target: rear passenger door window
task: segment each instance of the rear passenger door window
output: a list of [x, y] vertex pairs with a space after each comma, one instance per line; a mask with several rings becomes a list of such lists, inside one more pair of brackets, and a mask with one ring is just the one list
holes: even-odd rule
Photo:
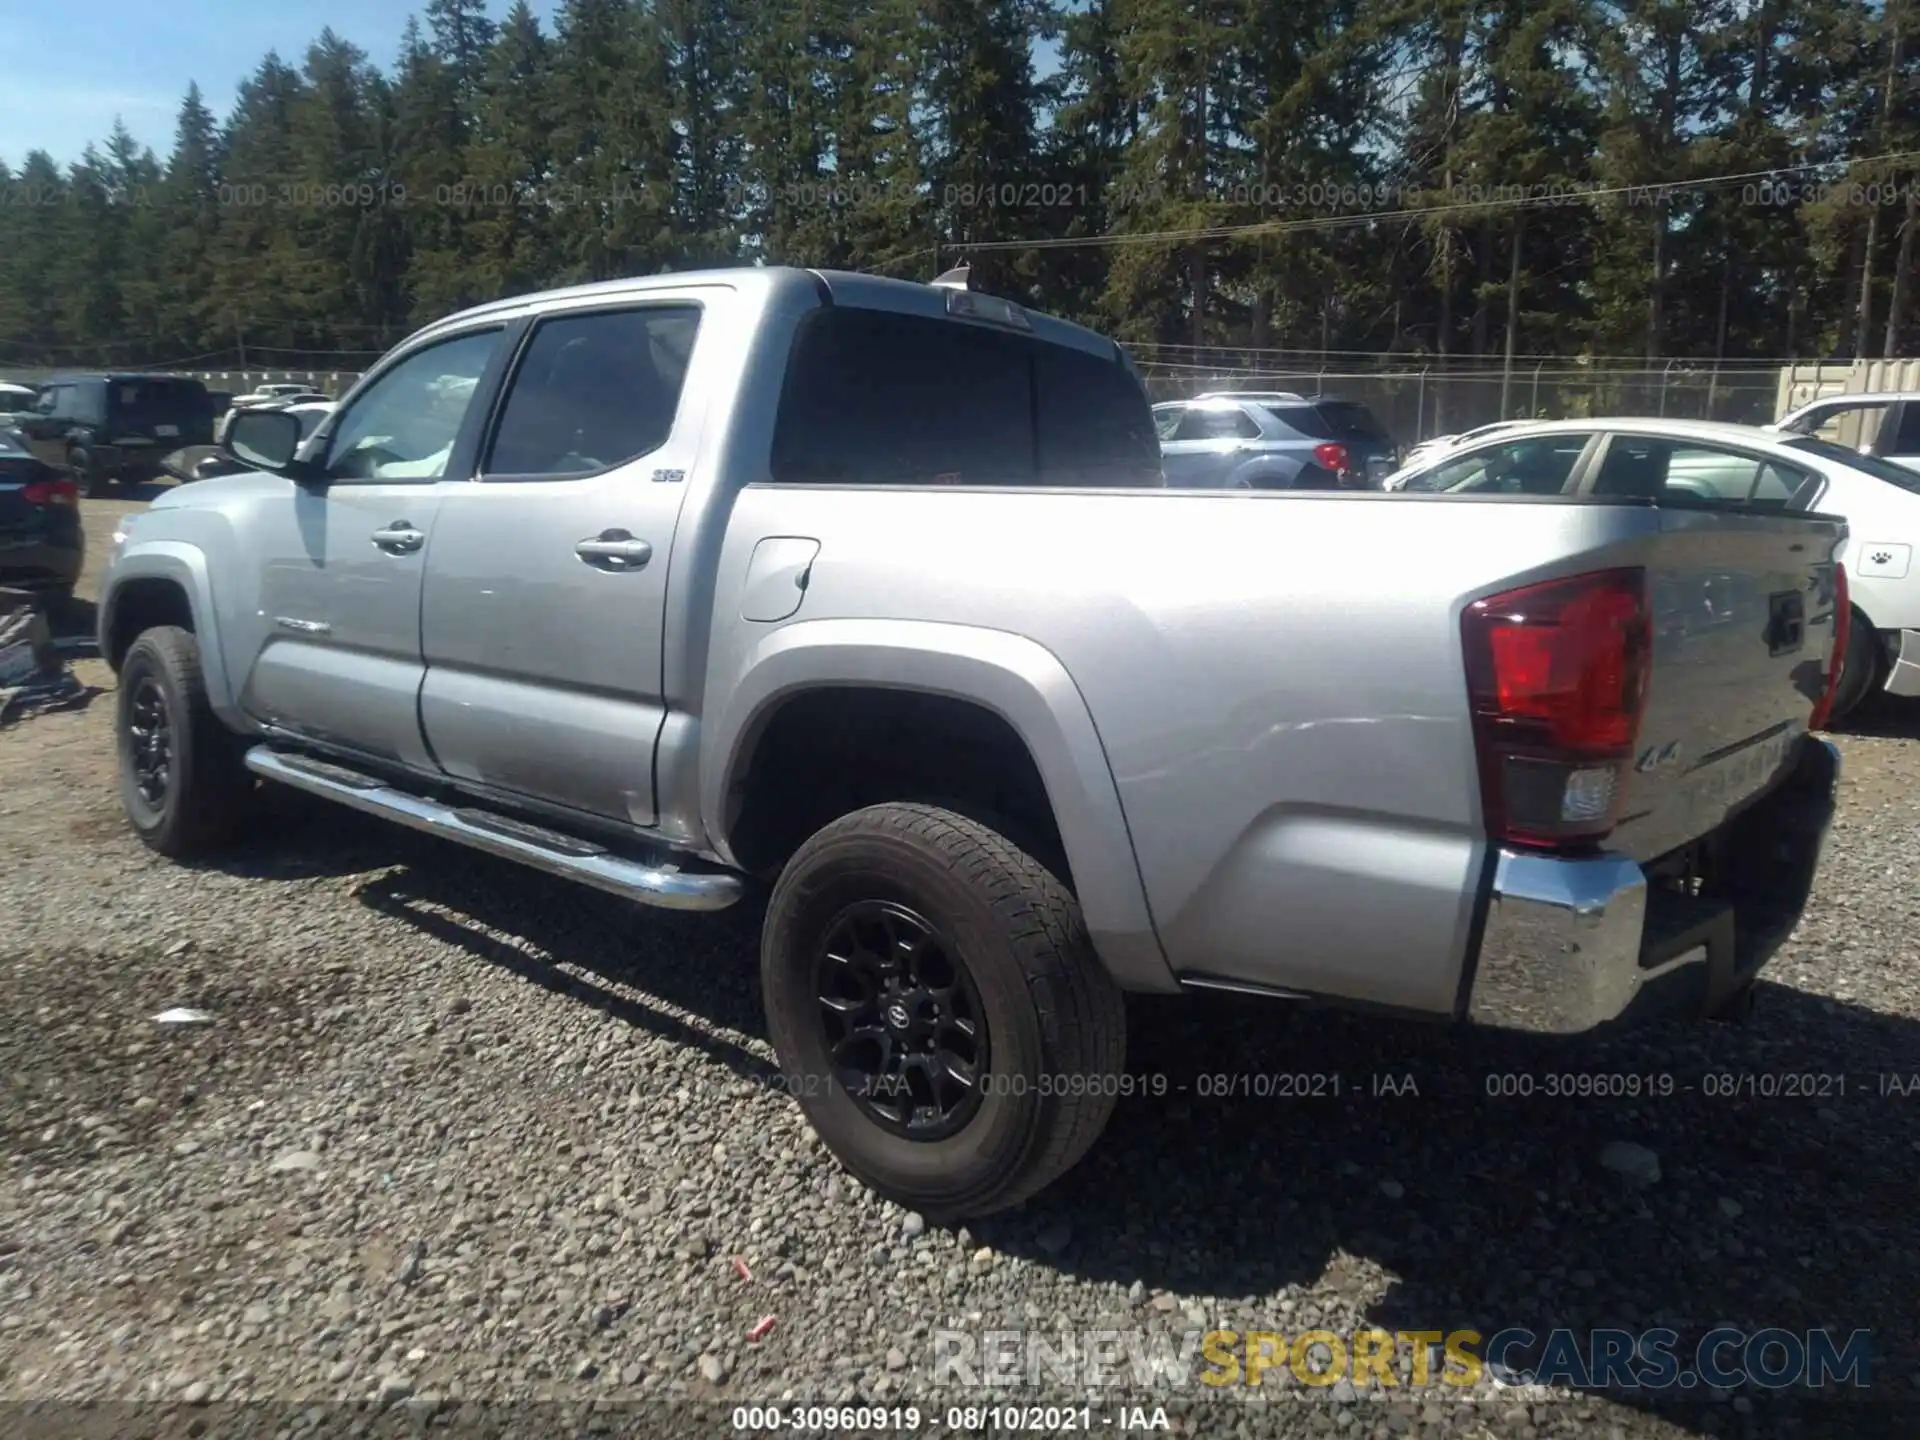
[[1334, 433], [1324, 416], [1312, 404], [1279, 402], [1267, 404], [1263, 408], [1277, 420], [1303, 436], [1321, 440], [1334, 439]]
[[1188, 410], [1174, 436], [1178, 441], [1209, 441], [1258, 437], [1260, 432], [1256, 423], [1239, 408], [1207, 408], [1195, 407]]
[[1592, 438], [1590, 434], [1582, 432], [1539, 436], [1484, 446], [1438, 465], [1419, 488], [1436, 492], [1549, 496], [1563, 494], [1574, 468]]
[[701, 314], [698, 305], [672, 304], [555, 317], [541, 322], [527, 342], [510, 383], [482, 473], [484, 479], [578, 478], [612, 469], [660, 448], [671, 435]]
[[1768, 508], [1785, 508], [1799, 490], [1814, 479], [1809, 473], [1754, 454], [1725, 447], [1671, 439], [1614, 434], [1591, 491], [1596, 497], [1652, 498], [1667, 502], [1756, 505]]

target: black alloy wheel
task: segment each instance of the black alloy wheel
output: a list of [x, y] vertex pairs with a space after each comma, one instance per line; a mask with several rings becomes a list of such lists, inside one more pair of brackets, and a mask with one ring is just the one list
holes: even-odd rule
[[824, 930], [816, 958], [816, 985], [829, 1054], [841, 1085], [873, 1122], [910, 1140], [938, 1140], [962, 1130], [978, 1110], [990, 1053], [984, 1010], [973, 981], [951, 940], [915, 911], [890, 901], [862, 900], [847, 906]]
[[153, 675], [141, 675], [133, 694], [128, 713], [128, 739], [134, 786], [143, 802], [157, 809], [164, 806], [170, 789], [174, 756], [172, 719], [165, 692]]

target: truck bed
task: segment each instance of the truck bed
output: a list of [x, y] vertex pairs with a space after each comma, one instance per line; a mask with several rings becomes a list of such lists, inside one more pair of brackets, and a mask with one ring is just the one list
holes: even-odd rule
[[[1463, 657], [1462, 614], [1477, 599], [1539, 582], [1601, 570], [1644, 569], [1655, 626], [1644, 721], [1610, 851], [1648, 862], [1711, 830], [1778, 779], [1821, 694], [1834, 632], [1832, 555], [1845, 527], [1833, 518], [1508, 497], [1129, 491], [1022, 492], [751, 486], [737, 500], [715, 593], [737, 595], [751, 551], [763, 536], [812, 536], [821, 542], [802, 608], [786, 625], [870, 619], [873, 596], [887, 596], [887, 617], [1022, 635], [1058, 658], [1089, 708], [1122, 806], [1160, 946], [1176, 975], [1444, 1013], [1454, 1011], [1491, 855]], [[705, 684], [717, 704], [765, 641], [755, 627], [719, 624]]]

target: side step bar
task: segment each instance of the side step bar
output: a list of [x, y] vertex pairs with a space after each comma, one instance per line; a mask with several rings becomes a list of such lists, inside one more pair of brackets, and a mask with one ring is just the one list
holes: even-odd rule
[[373, 815], [644, 904], [677, 910], [716, 911], [738, 901], [744, 889], [738, 876], [716, 872], [686, 872], [671, 864], [652, 864], [615, 855], [595, 843], [511, 818], [469, 808], [456, 808], [391, 787], [382, 780], [334, 763], [256, 745], [244, 757], [248, 769], [257, 775]]

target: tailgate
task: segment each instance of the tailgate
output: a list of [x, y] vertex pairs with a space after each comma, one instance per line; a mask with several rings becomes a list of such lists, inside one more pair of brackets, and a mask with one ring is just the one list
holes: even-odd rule
[[210, 439], [212, 420], [210, 401], [204, 388], [195, 383], [160, 377], [149, 379], [114, 381], [107, 438], [110, 444], [132, 447], [163, 445], [170, 450], [191, 443], [203, 443]]
[[1609, 843], [1644, 862], [1718, 828], [1730, 812], [1763, 793], [1782, 773], [1824, 689], [1834, 634], [1834, 551], [1846, 532], [1844, 522], [1832, 517], [1709, 509], [1665, 508], [1646, 563], [1654, 612], [1654, 647], [1648, 697], [1618, 827]]

